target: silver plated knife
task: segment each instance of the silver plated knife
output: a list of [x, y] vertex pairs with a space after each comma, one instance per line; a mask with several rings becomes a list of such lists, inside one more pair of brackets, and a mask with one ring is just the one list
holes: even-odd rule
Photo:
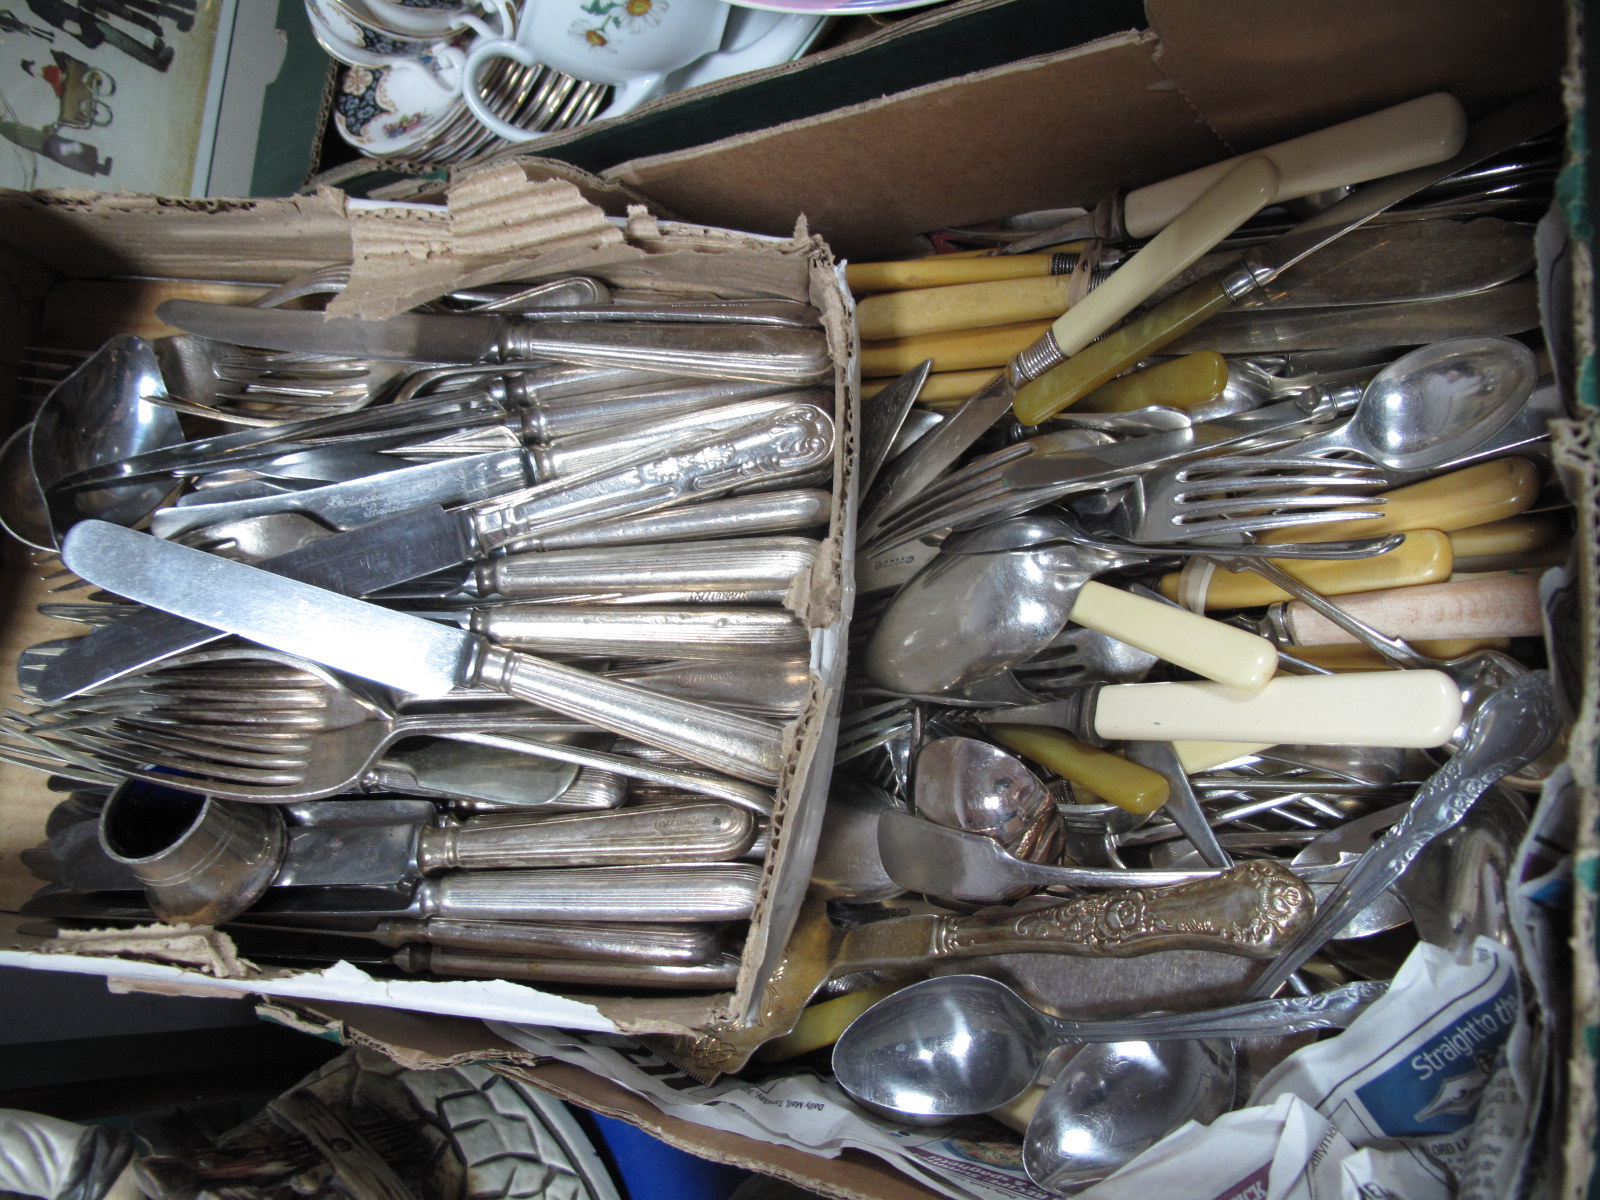
[[104, 522], [90, 521], [75, 525], [61, 551], [68, 567], [90, 582], [129, 598], [420, 696], [441, 696], [458, 686], [484, 685], [685, 757], [726, 774], [769, 786], [777, 783], [783, 764], [783, 728], [770, 722], [679, 699], [495, 646], [472, 633], [353, 599]]
[[818, 383], [832, 377], [833, 366], [824, 334], [819, 330], [759, 325], [566, 321], [546, 323], [501, 316], [402, 314], [378, 321], [326, 317], [319, 313], [242, 307], [185, 300], [168, 300], [157, 311], [162, 320], [185, 331], [246, 346], [405, 361], [459, 363], [546, 360], [596, 366], [638, 367], [665, 373], [704, 377], [750, 379], [799, 384]]

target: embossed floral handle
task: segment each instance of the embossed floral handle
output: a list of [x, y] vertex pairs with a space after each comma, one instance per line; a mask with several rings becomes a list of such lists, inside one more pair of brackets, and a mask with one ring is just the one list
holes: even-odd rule
[[[869, 924], [852, 931], [830, 973], [922, 966], [985, 955], [1036, 952], [1091, 957], [1132, 957], [1164, 950], [1206, 950], [1259, 959], [1274, 958], [1312, 919], [1316, 904], [1310, 888], [1279, 864], [1256, 859], [1211, 878], [1174, 886], [1102, 892], [1016, 915], [957, 917], [915, 917]], [[926, 927], [925, 949], [910, 952], [908, 935], [912, 921]]]

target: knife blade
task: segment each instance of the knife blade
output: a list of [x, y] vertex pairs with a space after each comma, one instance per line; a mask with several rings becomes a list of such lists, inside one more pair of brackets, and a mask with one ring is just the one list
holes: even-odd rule
[[737, 378], [808, 384], [830, 379], [834, 370], [824, 333], [818, 330], [753, 325], [580, 322], [537, 323], [501, 316], [401, 314], [379, 321], [326, 317], [317, 312], [250, 308], [186, 300], [168, 300], [158, 308], [159, 319], [188, 332], [245, 346], [404, 361], [456, 363], [544, 360], [596, 366], [638, 367], [666, 373], [717, 378]]
[[934, 364], [930, 358], [899, 377], [883, 390], [862, 405], [861, 457], [857, 488], [860, 495], [867, 493], [890, 452], [918, 394]]
[[248, 499], [193, 504], [159, 509], [151, 516], [151, 530], [159, 537], [170, 538], [194, 529], [276, 512], [299, 512], [339, 530], [351, 529], [392, 514], [427, 505], [459, 505], [484, 500], [528, 486], [535, 481], [527, 455], [519, 449], [431, 462], [298, 491]]
[[[713, 497], [735, 485], [749, 486], [824, 462], [832, 449], [832, 423], [814, 406], [799, 406], [762, 424], [653, 462], [626, 467], [581, 486], [545, 485], [474, 510], [448, 512], [434, 505], [327, 538], [264, 562], [261, 569], [349, 595], [363, 595], [467, 562], [491, 549], [518, 548], [545, 540], [565, 546], [608, 543], [626, 530], [618, 519], [634, 516], [639, 537], [658, 540], [800, 527], [826, 518], [825, 493], [799, 490], [697, 504], [679, 520], [654, 510]], [[161, 612], [139, 612], [88, 635], [57, 658], [38, 680], [38, 696], [47, 702], [66, 698], [222, 636], [218, 629]]]
[[784, 762], [782, 727], [493, 646], [480, 636], [344, 596], [104, 522], [86, 521], [73, 528], [63, 546], [63, 562], [90, 582], [124, 596], [338, 669], [422, 696], [441, 696], [458, 686], [487, 686], [688, 758], [712, 769], [763, 785], [776, 785]]
[[1056, 364], [1018, 388], [1013, 407], [1018, 419], [1031, 426], [1047, 419], [1132, 365], [1254, 291], [1271, 289], [1275, 280], [1296, 263], [1418, 191], [1557, 126], [1565, 120], [1565, 107], [1554, 88], [1529, 94], [1472, 123], [1463, 149], [1451, 159], [1379, 179], [1275, 238], [1248, 251], [1236, 267], [1204, 279], [1068, 357], [1046, 334], [1047, 350], [1054, 347]]

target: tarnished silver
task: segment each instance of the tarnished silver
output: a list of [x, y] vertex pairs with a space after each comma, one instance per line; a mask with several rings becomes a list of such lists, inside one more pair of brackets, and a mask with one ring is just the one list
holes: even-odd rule
[[650, 659], [708, 658], [713, 659], [760, 658], [794, 659], [808, 655], [810, 633], [789, 611], [758, 606], [726, 607], [695, 605], [680, 607], [549, 605], [505, 603], [472, 609], [460, 616], [460, 624], [504, 647], [573, 656], [619, 656]]
[[861, 446], [858, 491], [866, 495], [884, 463], [893, 456], [893, 449], [915, 401], [933, 365], [930, 358], [904, 374], [876, 395], [862, 404]]
[[607, 546], [631, 543], [681, 542], [721, 535], [752, 535], [813, 529], [828, 522], [832, 512], [832, 494], [817, 489], [792, 489], [701, 501], [693, 505], [630, 517], [607, 519], [519, 538], [518, 550], [544, 551], [593, 546]]
[[379, 321], [324, 317], [317, 313], [248, 309], [183, 300], [168, 300], [158, 310], [161, 319], [182, 329], [242, 345], [406, 361], [473, 363], [486, 360], [548, 360], [586, 365], [644, 368], [670, 374], [720, 378], [742, 378], [801, 384], [819, 382], [832, 376], [833, 364], [821, 331], [759, 325], [572, 321], [528, 323], [527, 318], [402, 314]]
[[392, 957], [394, 965], [411, 972], [429, 972], [436, 975], [512, 979], [538, 983], [625, 988], [668, 989], [715, 992], [733, 988], [739, 974], [740, 958], [727, 954], [703, 964], [638, 964], [581, 960], [570, 961], [477, 953], [412, 943]]
[[686, 542], [667, 545], [646, 544], [510, 555], [477, 566], [472, 586], [478, 595], [519, 599], [587, 593], [642, 593], [678, 590], [726, 595], [729, 601], [739, 594], [784, 597], [800, 574], [812, 568], [821, 545], [816, 540], [797, 537], [770, 537]]
[[141, 781], [129, 781], [117, 789], [102, 811], [99, 826], [100, 845], [108, 857], [132, 871], [143, 884], [150, 906], [163, 921], [174, 924], [212, 925], [229, 919], [252, 905], [272, 883], [284, 855], [287, 841], [282, 817], [277, 810], [245, 805]]
[[741, 855], [755, 839], [756, 824], [749, 811], [711, 800], [591, 813], [525, 818], [479, 817], [462, 822], [434, 823], [434, 807], [426, 801], [321, 801], [292, 806], [297, 825], [289, 831], [288, 847], [274, 883], [278, 886], [401, 886], [446, 871], [726, 862]]
[[831, 786], [812, 868], [811, 893], [830, 900], [869, 904], [891, 900], [904, 894], [904, 889], [887, 875], [877, 850], [877, 823], [882, 812], [900, 810], [900, 805], [892, 795], [871, 783], [837, 775]]
[[905, 813], [888, 812], [879, 819], [879, 853], [889, 876], [907, 890], [984, 903], [1001, 903], [1019, 888], [1035, 889], [1057, 885], [1108, 888], [1178, 885], [1219, 876], [1218, 870], [1152, 871], [1049, 866], [1018, 859], [990, 837], [950, 828]]
[[714, 658], [667, 661], [612, 669], [607, 676], [670, 695], [782, 719], [796, 717], [808, 702], [813, 681], [807, 660], [767, 658], [734, 660]]
[[531, 871], [455, 872], [421, 883], [413, 904], [417, 916], [448, 916], [456, 919], [692, 923], [748, 919], [753, 909], [762, 874], [759, 867], [741, 864], [712, 863], [661, 867], [606, 867]]

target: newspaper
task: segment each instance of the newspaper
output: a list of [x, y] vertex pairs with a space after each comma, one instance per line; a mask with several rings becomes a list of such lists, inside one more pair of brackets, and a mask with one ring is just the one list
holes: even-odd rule
[[[1498, 942], [1479, 936], [1462, 959], [1437, 946], [1420, 943], [1406, 959], [1388, 992], [1363, 1013], [1343, 1034], [1305, 1048], [1288, 1057], [1262, 1081], [1251, 1101], [1265, 1105], [1293, 1093], [1327, 1117], [1354, 1147], [1402, 1151], [1423, 1174], [1433, 1177], [1447, 1197], [1488, 1148], [1474, 1145], [1486, 1134], [1497, 1151], [1511, 1152], [1500, 1126], [1521, 1127], [1518, 1106], [1526, 1113], [1526, 1034], [1517, 957]], [[1481, 1102], [1492, 1093], [1494, 1119], [1480, 1132], [1477, 1121]]]
[[1022, 1168], [1020, 1141], [992, 1141], [994, 1126], [986, 1125], [985, 1141], [962, 1137], [959, 1126], [911, 1127], [879, 1117], [852, 1101], [837, 1084], [808, 1070], [755, 1082], [729, 1077], [705, 1085], [621, 1035], [489, 1022], [493, 1032], [531, 1052], [588, 1069], [648, 1099], [667, 1114], [698, 1124], [831, 1158], [850, 1148], [880, 1157], [930, 1189], [955, 1200], [1052, 1200], [1051, 1195], [1031, 1182]]
[[1208, 1126], [1190, 1122], [1100, 1183], [1078, 1194], [1078, 1200], [1319, 1200], [1373, 1200], [1393, 1196], [1405, 1200], [1445, 1200], [1449, 1191], [1430, 1175], [1419, 1172], [1408, 1157], [1381, 1150], [1356, 1150], [1329, 1120], [1292, 1093], [1285, 1093], [1269, 1106], [1255, 1106], [1224, 1114]]

